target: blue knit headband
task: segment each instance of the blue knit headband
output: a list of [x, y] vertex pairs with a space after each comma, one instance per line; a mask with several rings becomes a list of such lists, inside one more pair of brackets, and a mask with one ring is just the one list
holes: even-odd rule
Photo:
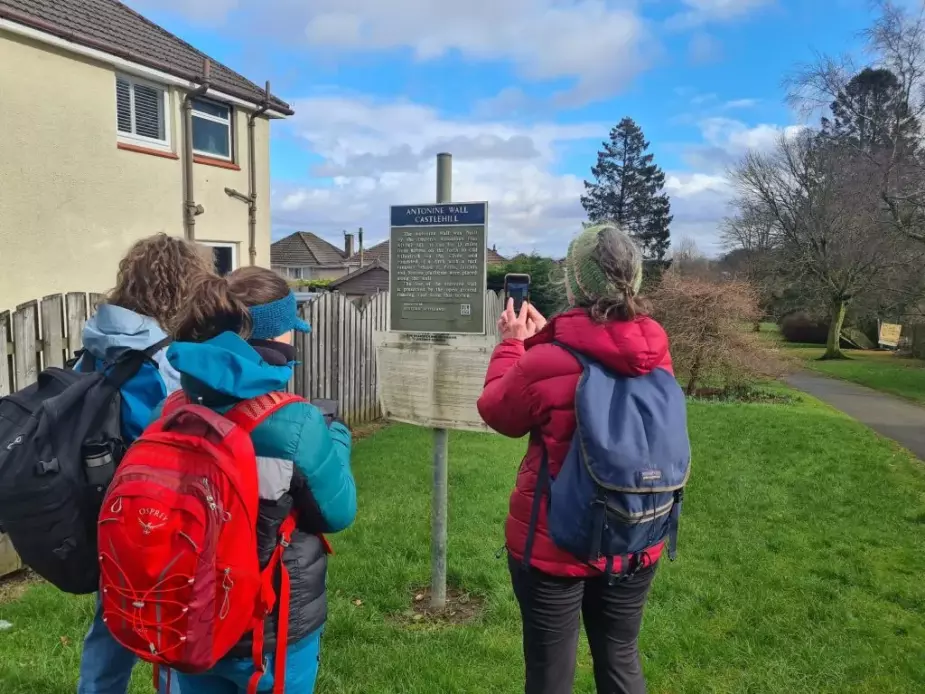
[[268, 303], [248, 308], [252, 323], [251, 338], [261, 340], [272, 340], [292, 331], [307, 333], [311, 330], [309, 325], [298, 317], [296, 297], [294, 293], [290, 291], [288, 295], [278, 300]]

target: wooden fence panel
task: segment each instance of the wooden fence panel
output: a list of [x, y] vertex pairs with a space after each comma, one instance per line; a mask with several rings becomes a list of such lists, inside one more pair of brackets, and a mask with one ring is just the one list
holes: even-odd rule
[[63, 367], [68, 357], [66, 339], [64, 313], [64, 296], [60, 294], [43, 297], [40, 308], [42, 343], [43, 368], [47, 368], [52, 366]]
[[504, 309], [504, 300], [503, 295], [492, 291], [488, 291], [486, 297], [486, 331], [488, 335], [499, 337], [497, 326], [497, 322]]
[[[378, 376], [373, 334], [389, 329], [389, 302], [387, 293], [380, 293], [360, 302], [354, 302], [337, 293], [325, 293], [313, 301], [300, 305], [300, 314], [312, 327], [312, 333], [296, 336], [295, 342], [301, 364], [296, 370], [289, 388], [309, 399], [332, 399], [338, 401], [344, 418], [353, 425], [377, 420], [381, 415], [378, 393]], [[61, 366], [80, 349], [83, 326], [105, 296], [72, 291], [65, 295], [53, 295], [21, 305], [15, 312], [0, 312], [0, 396], [34, 383], [41, 368], [49, 366]], [[502, 308], [502, 299], [495, 292], [488, 292], [486, 298], [486, 327], [490, 335], [497, 335], [496, 322]]]
[[9, 539], [5, 534], [0, 534], [0, 577], [10, 574], [22, 568], [22, 564]]
[[13, 390], [12, 352], [13, 346], [11, 330], [12, 320], [11, 315], [9, 311], [0, 311], [0, 397], [10, 394]]
[[39, 349], [39, 319], [38, 300], [19, 305], [13, 315], [14, 375], [14, 389], [19, 390], [36, 382], [40, 368]]
[[93, 315], [101, 304], [105, 303], [106, 295], [99, 293], [90, 293], [88, 296], [89, 301], [88, 308], [88, 316]]
[[68, 357], [72, 358], [82, 347], [82, 336], [83, 328], [89, 315], [87, 294], [82, 292], [72, 292], [65, 295], [66, 313], [66, 325], [68, 352]]

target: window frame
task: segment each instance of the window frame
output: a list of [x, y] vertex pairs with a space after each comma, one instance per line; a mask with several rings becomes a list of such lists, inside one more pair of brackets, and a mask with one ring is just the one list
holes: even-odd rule
[[[193, 154], [200, 157], [235, 163], [235, 139], [234, 135], [235, 109], [233, 105], [213, 99], [200, 97], [192, 100], [192, 128], [195, 132], [196, 118], [228, 126], [228, 149], [229, 153], [227, 156], [193, 148]], [[225, 119], [197, 109], [197, 102], [204, 102], [228, 109], [228, 118]], [[193, 142], [195, 142], [195, 136], [193, 131]]]
[[238, 246], [238, 242], [218, 241], [201, 241], [197, 240], [197, 243], [203, 246], [211, 248], [231, 248], [232, 269], [228, 272], [232, 272], [239, 269]]
[[[116, 102], [116, 126], [117, 140], [124, 143], [141, 146], [172, 153], [171, 90], [169, 86], [144, 79], [122, 72], [116, 72], [114, 82]], [[135, 132], [127, 133], [119, 130], [118, 85], [119, 79], [129, 83], [130, 107], [130, 115], [133, 131], [136, 127], [135, 120], [135, 85], [140, 85], [158, 91], [161, 96], [164, 132], [165, 136], [163, 140], [136, 134]]]

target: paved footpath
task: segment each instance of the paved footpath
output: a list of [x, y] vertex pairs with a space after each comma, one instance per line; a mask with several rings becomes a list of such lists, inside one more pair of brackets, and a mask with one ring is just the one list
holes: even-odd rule
[[790, 385], [819, 399], [861, 422], [883, 436], [892, 439], [912, 452], [921, 459], [925, 461], [925, 408], [911, 403], [897, 397], [844, 381], [811, 374], [804, 372], [785, 379]]

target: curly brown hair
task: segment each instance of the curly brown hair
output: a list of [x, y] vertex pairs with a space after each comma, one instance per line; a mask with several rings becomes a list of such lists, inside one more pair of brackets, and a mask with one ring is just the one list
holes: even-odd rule
[[287, 282], [272, 270], [250, 265], [236, 270], [225, 277], [220, 277], [212, 273], [198, 277], [193, 283], [183, 307], [176, 315], [171, 325], [171, 331], [179, 341], [202, 342], [227, 331], [234, 332], [246, 339], [250, 337], [252, 327], [249, 307], [263, 305], [286, 297], [291, 291]]
[[106, 302], [154, 319], [163, 327], [168, 328], [187, 300], [190, 289], [197, 278], [214, 275], [213, 264], [203, 250], [191, 242], [162, 233], [135, 242], [120, 262], [116, 285], [107, 297]]

